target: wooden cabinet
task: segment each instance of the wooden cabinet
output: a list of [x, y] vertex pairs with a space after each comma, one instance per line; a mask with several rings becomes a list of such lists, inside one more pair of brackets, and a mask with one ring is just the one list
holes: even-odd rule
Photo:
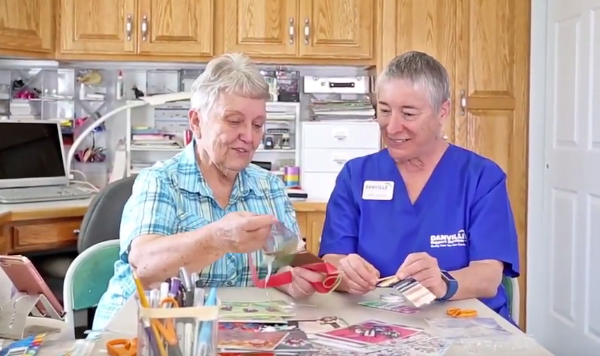
[[519, 281], [521, 296], [521, 315], [520, 326], [525, 328], [526, 264], [527, 203], [528, 170], [529, 56], [531, 2], [518, 0], [489, 1], [485, 0], [457, 0], [458, 13], [457, 26], [460, 35], [457, 39], [456, 96], [457, 100], [456, 115], [454, 135], [459, 144], [492, 159], [501, 166], [508, 176], [508, 188], [519, 239], [521, 277]]
[[136, 0], [61, 0], [60, 43], [60, 53], [89, 54], [135, 54], [137, 46], [136, 25], [135, 19]]
[[[521, 310], [525, 310], [527, 173], [529, 45], [530, 2], [518, 0], [491, 1], [485, 0], [384, 0], [382, 17], [383, 43], [391, 44], [382, 48], [381, 68], [396, 55], [412, 50], [424, 51], [436, 57], [447, 69], [452, 82], [454, 112], [445, 129], [451, 141], [489, 158], [499, 164], [508, 175], [508, 188], [519, 237], [521, 272], [520, 284], [521, 296]], [[524, 312], [519, 325], [524, 326]]]
[[85, 55], [111, 55], [126, 56], [137, 55], [134, 59], [143, 56], [166, 60], [165, 57], [170, 57], [199, 59], [213, 55], [213, 25], [214, 11], [213, 0], [61, 0], [61, 14], [60, 29], [61, 43], [59, 56], [72, 58], [68, 54]]
[[377, 0], [225, 0], [224, 5], [224, 52], [245, 52], [255, 57], [270, 58], [335, 59], [346, 59], [369, 60], [374, 59], [375, 29]]
[[304, 239], [306, 243], [306, 249], [314, 254], [318, 254], [320, 243], [325, 217], [326, 203], [310, 202], [295, 202], [294, 205], [296, 212], [296, 216], [300, 230], [301, 235]]
[[55, 7], [54, 0], [2, 0], [0, 3], [0, 56], [23, 56], [32, 55], [38, 58], [52, 58], [54, 54], [54, 45]]
[[10, 222], [0, 226], [0, 254], [13, 254], [26, 253], [51, 250], [69, 247], [75, 247], [77, 243], [77, 231], [81, 225], [82, 217], [67, 217], [63, 218], [41, 219]]

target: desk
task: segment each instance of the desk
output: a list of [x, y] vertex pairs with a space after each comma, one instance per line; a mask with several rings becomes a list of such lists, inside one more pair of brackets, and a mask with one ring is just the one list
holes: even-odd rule
[[[55, 202], [18, 204], [0, 204], [0, 254], [14, 254], [43, 251], [61, 248], [76, 247], [79, 226], [92, 199]], [[303, 236], [306, 240], [308, 249], [314, 253], [318, 252], [325, 212], [326, 203], [322, 202], [302, 201], [292, 202], [297, 212], [298, 222]]]
[[[403, 315], [380, 310], [363, 308], [356, 304], [361, 300], [377, 298], [382, 291], [388, 293], [389, 289], [375, 291], [365, 296], [353, 296], [337, 293], [327, 295], [317, 294], [302, 303], [315, 306], [300, 307], [295, 312], [298, 318], [311, 318], [327, 316], [339, 316], [350, 324], [370, 319], [374, 319], [416, 327], [427, 328], [424, 317], [444, 317], [447, 308], [451, 306], [478, 310], [480, 316], [493, 317], [506, 329], [516, 334], [523, 334], [519, 330], [477, 300], [469, 300], [433, 305], [417, 314], [411, 315]], [[109, 324], [106, 329], [112, 333], [105, 336], [96, 346], [95, 355], [104, 355], [103, 346], [106, 340], [117, 338], [121, 336], [133, 337], [136, 329], [137, 308], [132, 297]], [[258, 301], [275, 300], [288, 300], [289, 297], [278, 291], [271, 289], [268, 297], [266, 290], [254, 288], [222, 288], [218, 293], [221, 300], [228, 301]], [[510, 356], [553, 356], [550, 352], [540, 346], [536, 346], [526, 351], [510, 352]], [[60, 346], [51, 346], [42, 349], [41, 356], [57, 355], [60, 351], [67, 351], [68, 345], [64, 344]], [[462, 356], [466, 351], [456, 344], [445, 355], [450, 356]]]

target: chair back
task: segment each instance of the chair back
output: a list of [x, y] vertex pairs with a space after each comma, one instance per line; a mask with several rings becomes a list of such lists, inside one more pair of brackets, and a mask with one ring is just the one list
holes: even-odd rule
[[65, 278], [63, 288], [63, 297], [64, 309], [66, 313], [65, 317], [65, 321], [70, 328], [74, 331], [75, 326], [74, 315], [75, 311], [92, 308], [97, 306], [102, 296], [108, 288], [108, 284], [114, 273], [114, 265], [119, 257], [119, 253], [120, 245], [119, 240], [108, 240], [94, 245], [87, 249], [82, 253], [78, 255], [68, 269]]
[[520, 315], [520, 295], [519, 286], [517, 278], [512, 278], [504, 276], [502, 280], [502, 284], [506, 292], [507, 297], [508, 301], [508, 305], [509, 313], [513, 321], [518, 324]]
[[78, 239], [78, 253], [81, 254], [87, 249], [101, 242], [119, 238], [119, 232], [121, 219], [124, 206], [131, 195], [133, 185], [136, 176], [132, 176], [114, 182], [107, 185], [93, 198], [83, 219], [80, 227]]

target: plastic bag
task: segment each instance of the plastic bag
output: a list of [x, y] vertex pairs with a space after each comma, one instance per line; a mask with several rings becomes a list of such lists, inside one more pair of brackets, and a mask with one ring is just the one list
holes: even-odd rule
[[265, 254], [277, 257], [292, 254], [304, 248], [304, 243], [300, 237], [295, 233], [287, 228], [282, 222], [277, 222], [272, 225], [270, 234], [263, 249]]
[[431, 326], [433, 332], [436, 336], [453, 341], [461, 346], [465, 352], [470, 354], [493, 353], [498, 353], [504, 355], [511, 352], [530, 350], [537, 345], [534, 339], [526, 335], [518, 334], [514, 334], [500, 326], [495, 319], [490, 317], [475, 317], [471, 318], [438, 318], [426, 319], [427, 323]]

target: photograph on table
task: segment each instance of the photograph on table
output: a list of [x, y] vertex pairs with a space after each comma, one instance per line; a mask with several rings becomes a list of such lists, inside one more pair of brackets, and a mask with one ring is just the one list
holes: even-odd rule
[[441, 338], [457, 340], [458, 339], [505, 336], [510, 336], [511, 333], [498, 324], [494, 318], [488, 317], [456, 318], [447, 317], [445, 318], [428, 318], [426, 321], [432, 329], [433, 333]]
[[399, 339], [404, 339], [422, 331], [423, 330], [400, 325], [390, 324], [375, 320], [370, 320], [340, 329], [327, 332], [318, 335], [348, 342], [352, 342], [362, 344], [379, 344]]
[[419, 313], [420, 309], [407, 305], [403, 302], [389, 302], [381, 300], [372, 300], [368, 301], [362, 301], [357, 304], [364, 307], [372, 308], [389, 311], [402, 314], [407, 314], [407, 315]]
[[220, 349], [227, 350], [233, 349], [234, 350], [262, 351], [272, 351], [285, 339], [288, 333], [286, 332], [258, 332], [234, 330], [223, 330], [218, 332], [218, 346]]
[[288, 320], [288, 325], [294, 326], [308, 334], [313, 334], [322, 333], [347, 327], [349, 324], [344, 320], [335, 316], [326, 316], [321, 318], [311, 319], [306, 319]]
[[308, 338], [307, 334], [301, 330], [297, 329], [290, 331], [283, 341], [276, 347], [276, 353], [289, 353], [293, 354], [309, 352], [316, 351], [313, 345]]

